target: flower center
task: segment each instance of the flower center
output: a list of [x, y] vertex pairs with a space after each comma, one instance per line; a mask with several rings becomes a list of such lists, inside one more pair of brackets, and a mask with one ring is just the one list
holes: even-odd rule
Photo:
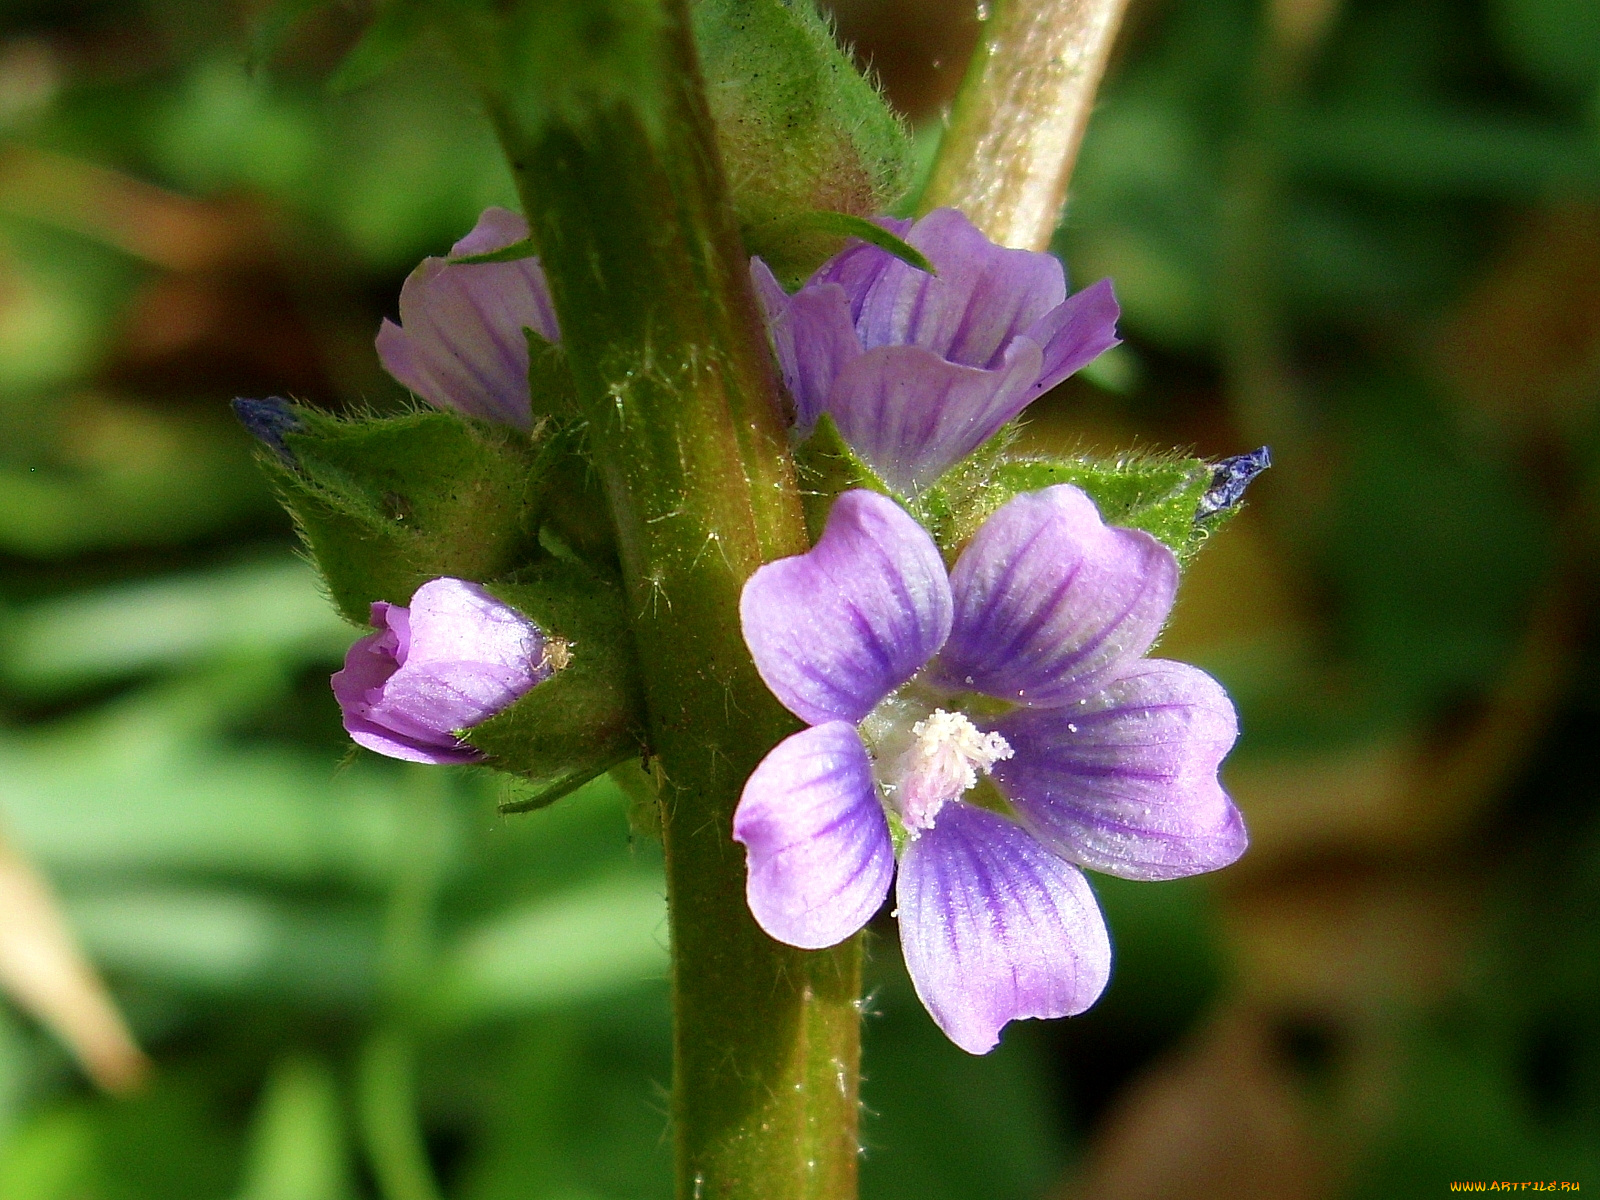
[[936, 708], [932, 713], [912, 726], [912, 744], [891, 764], [884, 780], [908, 832], [930, 829], [939, 810], [977, 784], [979, 772], [987, 774], [995, 762], [1011, 758], [1014, 751], [998, 732], [982, 732], [964, 714]]

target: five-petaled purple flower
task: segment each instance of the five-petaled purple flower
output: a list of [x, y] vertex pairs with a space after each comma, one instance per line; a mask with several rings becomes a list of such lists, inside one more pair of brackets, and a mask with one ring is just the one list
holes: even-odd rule
[[823, 413], [831, 414], [844, 440], [895, 490], [906, 495], [920, 490], [991, 437], [1033, 401], [1116, 343], [1117, 305], [1108, 280], [1069, 296], [1062, 264], [1054, 255], [998, 247], [957, 210], [945, 207], [915, 222], [882, 218], [878, 222], [922, 252], [938, 272], [931, 276], [878, 247], [858, 242], [830, 260], [791, 298], [760, 259], [752, 259], [752, 276], [766, 314], [786, 386], [795, 403], [797, 428], [806, 434]]
[[332, 689], [342, 708], [344, 727], [356, 743], [389, 757], [431, 764], [454, 764], [478, 761], [484, 756], [457, 735], [499, 713], [551, 675], [540, 628], [474, 583], [448, 577], [431, 580], [417, 589], [408, 607], [379, 602], [372, 604], [372, 622], [380, 631], [356, 641], [347, 654], [344, 669], [331, 676]]
[[1180, 877], [1225, 866], [1246, 848], [1244, 825], [1216, 775], [1238, 732], [1232, 704], [1216, 681], [1188, 664], [1145, 658], [1173, 603], [1179, 570], [1171, 553], [1147, 533], [1104, 525], [1091, 499], [1064, 484], [1010, 500], [980, 528], [949, 573], [929, 535], [889, 498], [863, 490], [839, 497], [819, 542], [810, 552], [763, 566], [748, 580], [740, 602], [744, 635], [761, 675], [780, 701], [810, 726], [772, 750], [748, 780], [734, 818], [734, 837], [748, 848], [748, 902], [759, 924], [778, 941], [810, 949], [833, 945], [861, 928], [885, 900], [899, 853], [897, 903], [904, 957], [919, 996], [947, 1036], [968, 1052], [986, 1053], [1011, 1019], [1075, 1015], [1097, 999], [1110, 974], [1107, 930], [1081, 867], [1144, 881]]
[[399, 298], [400, 325], [385, 319], [375, 342], [382, 364], [395, 379], [435, 406], [524, 429], [531, 425], [527, 331], [549, 342], [560, 343], [559, 325], [544, 275], [537, 257], [498, 263], [462, 263], [452, 259], [492, 253], [528, 238], [526, 219], [504, 208], [487, 208], [472, 231], [453, 246], [450, 258], [428, 257], [406, 279]]

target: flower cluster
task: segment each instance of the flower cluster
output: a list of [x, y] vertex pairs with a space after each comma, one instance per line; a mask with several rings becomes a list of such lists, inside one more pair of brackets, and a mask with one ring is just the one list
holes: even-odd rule
[[1110, 941], [1081, 867], [1135, 879], [1169, 879], [1222, 867], [1242, 854], [1247, 839], [1239, 814], [1217, 781], [1217, 767], [1237, 736], [1233, 707], [1216, 681], [1186, 664], [1145, 658], [1173, 603], [1178, 569], [1171, 553], [1145, 533], [1106, 526], [1081, 490], [1064, 485], [1014, 498], [984, 523], [948, 574], [931, 537], [890, 499], [864, 490], [841, 495], [812, 551], [767, 565], [749, 579], [740, 602], [744, 634], [763, 678], [781, 702], [810, 726], [776, 746], [748, 780], [735, 817], [735, 838], [748, 848], [748, 903], [762, 927], [777, 940], [811, 949], [832, 945], [858, 930], [884, 902], [898, 862], [897, 902], [904, 956], [919, 995], [948, 1037], [972, 1053], [987, 1052], [1010, 1019], [1070, 1015], [1089, 1007], [1109, 979]]
[[[827, 948], [861, 929], [895, 886], [904, 957], [920, 998], [952, 1041], [975, 1054], [992, 1049], [1009, 1020], [1077, 1014], [1096, 1000], [1110, 976], [1109, 936], [1083, 869], [1150, 881], [1218, 869], [1244, 852], [1246, 831], [1217, 774], [1238, 733], [1233, 706], [1214, 679], [1185, 664], [1146, 657], [1172, 607], [1179, 571], [1172, 552], [1148, 533], [1107, 526], [1085, 492], [1063, 484], [1009, 499], [979, 528], [949, 570], [932, 538], [894, 498], [862, 489], [840, 494], [812, 551], [763, 566], [746, 583], [739, 610], [745, 639], [764, 682], [808, 727], [774, 747], [745, 783], [732, 834], [747, 849], [749, 909], [771, 937], [801, 948]], [[852, 242], [791, 297], [758, 258], [750, 265], [801, 438], [827, 414], [847, 444], [895, 495], [913, 499], [1050, 389], [1116, 342], [1117, 304], [1106, 281], [1070, 295], [1057, 258], [992, 245], [960, 212], [945, 208], [913, 221], [879, 222], [927, 257], [931, 274], [876, 246]], [[353, 739], [383, 754], [437, 764], [480, 758], [459, 736], [548, 678], [540, 629], [473, 583], [439, 578], [418, 589], [409, 607], [373, 604], [374, 634], [357, 642], [333, 684]], [[528, 336], [559, 342], [559, 327], [538, 261], [460, 262], [526, 240], [522, 218], [491, 208], [448, 258], [426, 260], [403, 286], [399, 325], [386, 321], [376, 343], [387, 370], [430, 403], [525, 428], [530, 425]], [[1266, 451], [1222, 464], [1200, 507], [1208, 515], [1235, 504]], [[279, 436], [270, 412], [249, 411], [265, 436]]]

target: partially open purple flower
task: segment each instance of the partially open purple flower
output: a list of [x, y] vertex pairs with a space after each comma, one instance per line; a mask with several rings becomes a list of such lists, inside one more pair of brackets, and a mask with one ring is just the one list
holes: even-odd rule
[[483, 757], [457, 735], [502, 711], [550, 675], [542, 632], [516, 610], [495, 599], [477, 584], [446, 577], [419, 586], [408, 607], [379, 602], [372, 604], [372, 622], [380, 631], [356, 641], [347, 654], [344, 669], [331, 676], [332, 687], [341, 707], [345, 729], [356, 743], [389, 757], [432, 764], [467, 763]]
[[1243, 853], [1247, 837], [1238, 812], [1218, 782], [1217, 768], [1237, 737], [1234, 708], [1216, 681], [1186, 664], [1145, 658], [1173, 603], [1178, 573], [1172, 553], [1144, 532], [1105, 526], [1087, 495], [1064, 484], [1013, 499], [984, 523], [948, 575], [931, 537], [890, 499], [864, 490], [842, 494], [813, 550], [760, 568], [746, 584], [740, 604], [744, 636], [764, 680], [782, 703], [812, 727], [781, 742], [751, 774], [734, 817], [734, 837], [748, 848], [748, 902], [759, 924], [779, 941], [811, 949], [835, 944], [860, 928], [882, 905], [899, 861], [898, 912], [905, 960], [919, 995], [943, 1031], [968, 1052], [986, 1053], [1011, 1019], [1073, 1015], [1093, 1004], [1109, 978], [1110, 942], [1082, 866], [1133, 879], [1169, 879], [1223, 867]]
[[1062, 263], [1052, 255], [993, 245], [960, 211], [945, 207], [916, 221], [883, 219], [878, 222], [922, 252], [938, 271], [931, 276], [878, 247], [858, 242], [830, 260], [791, 298], [760, 259], [751, 260], [754, 283], [767, 315], [783, 376], [796, 407], [797, 426], [806, 433], [824, 412], [831, 414], [846, 442], [898, 492], [919, 491], [987, 440], [1037, 398], [1117, 343], [1115, 326], [1119, 311], [1108, 280], [1068, 297]]
[[375, 343], [384, 366], [395, 379], [435, 406], [526, 429], [531, 423], [527, 329], [552, 344], [560, 341], [559, 325], [542, 269], [536, 257], [501, 263], [461, 263], [452, 259], [491, 253], [528, 238], [528, 227], [521, 215], [493, 206], [483, 213], [474, 229], [452, 247], [450, 258], [427, 257], [404, 282], [399, 301], [401, 324], [384, 319]]

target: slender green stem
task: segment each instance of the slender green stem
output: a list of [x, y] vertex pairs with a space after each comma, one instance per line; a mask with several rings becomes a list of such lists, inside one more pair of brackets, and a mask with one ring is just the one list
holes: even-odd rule
[[432, 1175], [416, 1113], [414, 1075], [414, 1042], [409, 1032], [397, 1023], [384, 1023], [370, 1035], [362, 1049], [357, 1081], [359, 1123], [364, 1145], [382, 1200], [442, 1200]]
[[572, 89], [488, 93], [560, 315], [563, 342], [587, 419], [590, 449], [613, 516], [649, 710], [651, 747], [659, 765], [673, 955], [675, 1074], [672, 1112], [678, 1192], [685, 1200], [847, 1200], [856, 1193], [860, 950], [855, 939], [829, 951], [805, 953], [766, 938], [747, 912], [743, 852], [731, 839], [731, 820], [744, 780], [771, 746], [799, 726], [762, 685], [741, 638], [737, 613], [741, 586], [760, 563], [806, 549], [805, 528], [770, 358], [723, 180], [690, 41], [685, 0], [580, 0], [561, 62]]
[[386, 914], [380, 965], [382, 1016], [362, 1048], [357, 1077], [357, 1109], [364, 1146], [383, 1200], [441, 1200], [428, 1162], [416, 1105], [414, 1074], [415, 1048], [413, 1009], [427, 979], [432, 953], [433, 910], [445, 860], [445, 814], [450, 776], [433, 768], [411, 768], [403, 801], [396, 871]]
[[1057, 225], [1074, 162], [1127, 0], [995, 0], [961, 87], [931, 177], [919, 204], [923, 211], [946, 205], [961, 208], [992, 240], [1011, 247], [1046, 250]]

